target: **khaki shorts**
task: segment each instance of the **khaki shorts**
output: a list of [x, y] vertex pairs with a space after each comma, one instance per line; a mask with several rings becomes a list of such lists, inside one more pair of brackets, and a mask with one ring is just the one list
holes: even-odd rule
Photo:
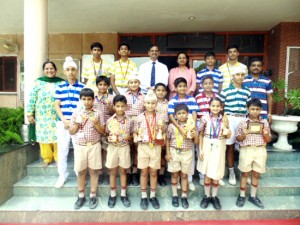
[[130, 145], [126, 145], [121, 147], [114, 146], [113, 144], [109, 144], [107, 149], [107, 153], [106, 162], [105, 166], [110, 169], [115, 168], [119, 166], [126, 169], [130, 167], [131, 166], [130, 149]]
[[137, 167], [140, 169], [144, 169], [148, 167], [152, 168], [153, 169], [160, 169], [161, 165], [161, 146], [158, 146], [158, 145], [151, 148], [149, 147], [147, 143], [138, 143], [138, 163]]
[[101, 153], [101, 145], [99, 142], [95, 144], [90, 146], [84, 146], [78, 145], [74, 143], [74, 171], [79, 172], [88, 168], [95, 170], [98, 170], [102, 168]]
[[255, 171], [259, 173], [265, 173], [266, 169], [267, 151], [265, 146], [255, 147], [257, 146], [243, 146], [245, 147], [240, 147], [239, 159], [239, 163], [238, 167], [242, 172], [246, 172]]
[[191, 173], [192, 164], [193, 156], [193, 149], [189, 150], [181, 151], [176, 150], [176, 148], [171, 147], [170, 149], [170, 153], [172, 157], [168, 164], [168, 171], [172, 173], [181, 171], [182, 173], [189, 174]]

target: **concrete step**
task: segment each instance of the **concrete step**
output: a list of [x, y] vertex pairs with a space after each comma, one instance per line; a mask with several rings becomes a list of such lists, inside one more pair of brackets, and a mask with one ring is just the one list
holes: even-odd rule
[[268, 161], [300, 161], [300, 150], [292, 151], [293, 152], [276, 151], [275, 152], [273, 148], [268, 148]]
[[[66, 183], [63, 188], [58, 189], [54, 188], [57, 176], [28, 176], [17, 182], [14, 186], [14, 196], [46, 196], [50, 197], [63, 196], [65, 197], [70, 196], [77, 196], [77, 184], [76, 177], [70, 177]], [[259, 191], [258, 191], [261, 196], [300, 196], [300, 177], [263, 177], [260, 181], [259, 187]], [[236, 186], [232, 186], [227, 183], [227, 179], [225, 179], [226, 187], [220, 187], [219, 196], [237, 196], [239, 193], [239, 182]], [[164, 187], [158, 187], [157, 192], [157, 196], [167, 197], [171, 196], [171, 191], [170, 180], [167, 179], [168, 185]], [[194, 183], [196, 187], [196, 190], [192, 192], [189, 192], [189, 196], [199, 196], [204, 194], [204, 190], [203, 186], [200, 186], [198, 180], [195, 178]], [[100, 185], [98, 188], [98, 196], [108, 196], [110, 192], [109, 185]], [[140, 187], [128, 186], [128, 192], [130, 196], [140, 196]], [[89, 190], [90, 186], [87, 184], [86, 190]], [[118, 187], [120, 186], [119, 183], [119, 178], [118, 181]], [[121, 190], [117, 189], [118, 193]]]
[[77, 197], [21, 197], [15, 196], [9, 200], [0, 207], [0, 221], [6, 223], [49, 223], [50, 220], [53, 223], [82, 222], [105, 222], [162, 221], [203, 220], [244, 220], [267, 219], [288, 219], [300, 217], [300, 196], [265, 196], [259, 197], [264, 204], [265, 209], [261, 210], [247, 201], [244, 207], [240, 208], [235, 205], [236, 200], [236, 196], [221, 196], [220, 199], [222, 206], [222, 210], [218, 211], [213, 209], [211, 203], [208, 208], [204, 210], [199, 205], [202, 197], [194, 196], [189, 198], [190, 209], [184, 209], [180, 207], [176, 208], [172, 207], [170, 198], [159, 198], [161, 206], [159, 210], [154, 210], [150, 204], [147, 211], [141, 210], [139, 206], [140, 202], [140, 197], [130, 197], [132, 207], [124, 208], [121, 203], [119, 197], [115, 208], [111, 209], [107, 206], [108, 197], [99, 198], [99, 202], [98, 207], [94, 210], [90, 210], [87, 205], [78, 210], [74, 210], [73, 207]]

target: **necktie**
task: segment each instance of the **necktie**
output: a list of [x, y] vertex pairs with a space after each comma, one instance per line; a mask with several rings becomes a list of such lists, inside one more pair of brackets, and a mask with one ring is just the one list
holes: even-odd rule
[[151, 78], [151, 86], [150, 84], [151, 87], [155, 86], [155, 63], [157, 62], [152, 62]]

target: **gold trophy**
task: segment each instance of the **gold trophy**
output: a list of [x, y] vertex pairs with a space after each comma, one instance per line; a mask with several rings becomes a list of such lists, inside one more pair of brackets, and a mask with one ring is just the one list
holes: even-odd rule
[[110, 142], [114, 142], [112, 143], [118, 142], [118, 136], [117, 136], [119, 133], [119, 126], [118, 121], [117, 121], [113, 119], [114, 120], [111, 120], [108, 124], [108, 129], [112, 135], [110, 135]]
[[231, 135], [231, 133], [229, 129], [229, 123], [228, 116], [225, 112], [223, 118], [222, 131], [222, 135], [224, 136]]
[[193, 138], [191, 134], [191, 132], [194, 128], [195, 130], [195, 122], [191, 114], [190, 116], [189, 114], [186, 125], [187, 137], [188, 139], [192, 139]]
[[158, 140], [162, 140], [163, 139], [163, 135], [162, 128], [164, 123], [163, 120], [158, 120], [158, 121], [157, 125], [158, 129], [156, 136], [157, 141]]
[[143, 132], [142, 128], [139, 128], [137, 131], [137, 135], [136, 142], [142, 142], [142, 130]]

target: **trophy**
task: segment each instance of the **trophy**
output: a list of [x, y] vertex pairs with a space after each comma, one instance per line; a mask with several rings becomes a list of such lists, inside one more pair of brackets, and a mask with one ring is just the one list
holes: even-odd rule
[[188, 116], [188, 117], [186, 125], [187, 134], [187, 138], [190, 139], [192, 139], [193, 138], [191, 134], [191, 132], [195, 127], [195, 122], [191, 114]]
[[83, 121], [83, 119], [81, 115], [77, 115], [79, 116], [76, 116], [74, 122], [78, 124], [81, 124]]
[[264, 128], [264, 124], [263, 123], [255, 122], [250, 122], [248, 128], [249, 126], [248, 131], [248, 133], [255, 134], [261, 134]]
[[229, 123], [228, 116], [225, 112], [223, 118], [222, 130], [222, 134], [223, 136], [227, 136], [230, 132], [229, 127]]
[[119, 133], [119, 126], [118, 121], [117, 121], [113, 119], [108, 123], [108, 129], [111, 134], [110, 137], [110, 142], [118, 142], [118, 136], [117, 136]]
[[157, 141], [158, 140], [162, 140], [163, 139], [163, 135], [162, 128], [164, 123], [163, 120], [158, 120], [158, 121], [157, 125], [158, 129], [156, 136]]
[[142, 142], [142, 128], [139, 128], [137, 131], [137, 135], [136, 142]]

